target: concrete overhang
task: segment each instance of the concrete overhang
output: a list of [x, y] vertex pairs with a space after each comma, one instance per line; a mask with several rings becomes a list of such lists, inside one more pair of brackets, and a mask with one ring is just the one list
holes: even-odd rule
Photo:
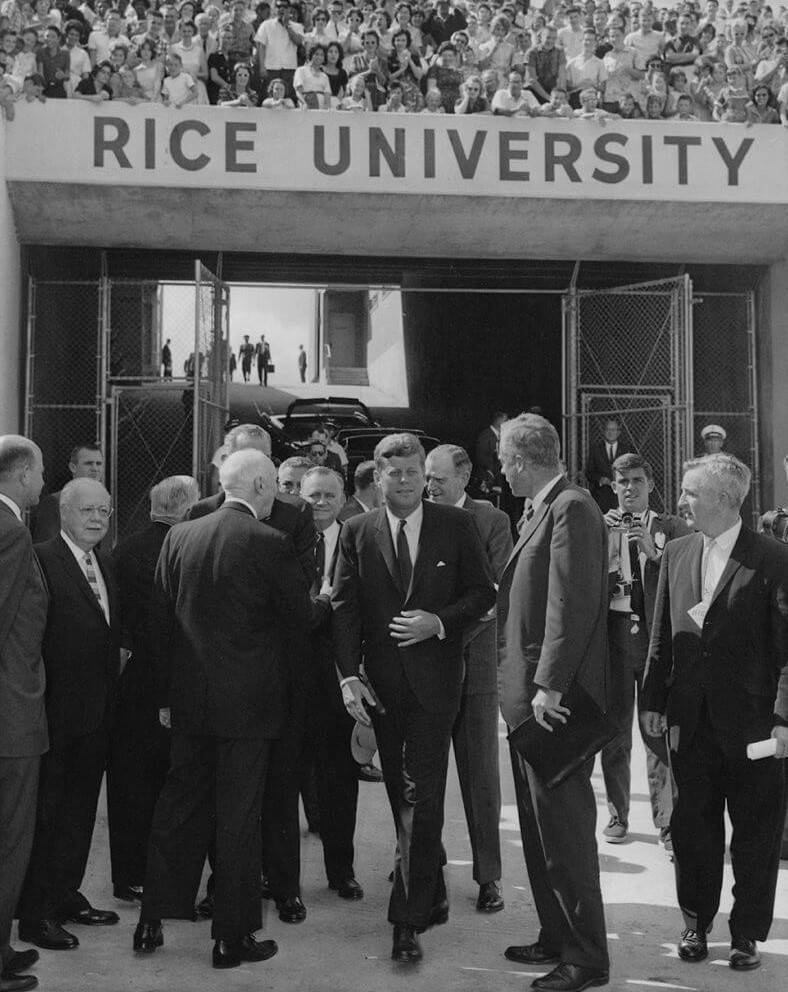
[[661, 122], [562, 122], [546, 119], [235, 111], [200, 106], [175, 111], [161, 106], [50, 101], [45, 105], [20, 105], [16, 120], [0, 127], [0, 156], [19, 241], [33, 244], [410, 257], [594, 259], [720, 263], [767, 263], [788, 256], [788, 131], [780, 127]]

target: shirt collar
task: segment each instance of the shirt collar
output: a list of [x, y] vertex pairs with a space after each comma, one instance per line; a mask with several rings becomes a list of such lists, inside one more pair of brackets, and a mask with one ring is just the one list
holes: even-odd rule
[[254, 507], [247, 501], [239, 497], [226, 497], [224, 501], [224, 505], [239, 504], [247, 508], [256, 519], [257, 517], [257, 513]]
[[88, 554], [95, 558], [95, 547], [90, 549], [87, 551], [81, 548], [67, 535], [65, 531], [61, 529], [60, 534], [61, 538], [66, 544], [78, 562], [81, 564], [84, 560], [85, 555]]
[[464, 491], [460, 498], [454, 505], [458, 508], [464, 509], [467, 495]]
[[353, 497], [357, 502], [363, 509], [366, 513], [374, 507], [369, 506], [355, 493]]
[[[729, 554], [732, 550], [738, 538], [742, 525], [742, 521], [740, 517], [733, 526], [719, 535], [714, 541], [717, 548], [724, 554]], [[704, 535], [704, 551], [708, 549], [713, 540]]]
[[423, 504], [421, 500], [418, 505], [411, 514], [404, 518], [399, 518], [392, 513], [388, 506], [386, 506], [386, 512], [388, 520], [392, 533], [396, 535], [399, 527], [400, 519], [405, 519], [412, 530], [418, 529], [421, 525], [423, 514]]
[[17, 519], [21, 522], [22, 519], [21, 510], [17, 503], [5, 494], [0, 493], [0, 501], [9, 507]]
[[340, 528], [339, 523], [335, 520], [330, 526], [320, 533], [322, 533], [324, 540], [326, 544], [333, 544], [336, 540], [338, 536]]
[[539, 509], [552, 489], [563, 477], [563, 473], [560, 473], [555, 476], [541, 489], [537, 492], [532, 501], [531, 505], [534, 513]]

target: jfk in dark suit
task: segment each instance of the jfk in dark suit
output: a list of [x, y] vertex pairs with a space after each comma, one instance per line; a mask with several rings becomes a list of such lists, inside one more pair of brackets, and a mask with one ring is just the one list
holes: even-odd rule
[[[461, 706], [452, 733], [455, 757], [473, 858], [473, 876], [479, 887], [477, 909], [482, 912], [497, 912], [505, 907], [498, 883], [501, 877], [501, 859], [499, 826], [501, 806], [498, 733], [497, 652], [494, 611], [466, 630], [463, 640], [464, 672]], [[467, 452], [459, 446], [442, 445], [429, 452], [426, 463], [427, 490], [431, 500], [439, 504], [459, 507], [471, 512], [493, 577], [498, 582], [513, 547], [509, 517], [486, 501], [470, 499], [464, 491], [470, 479], [472, 464]]]
[[[663, 554], [643, 697], [646, 732], [657, 736], [666, 726], [678, 791], [671, 827], [675, 857], [678, 901], [686, 924], [678, 949], [680, 958], [695, 962], [707, 956], [707, 935], [718, 909], [723, 877], [726, 805], [734, 830], [730, 853], [736, 885], [729, 923], [731, 934], [730, 966], [745, 971], [761, 964], [756, 942], [765, 940], [772, 922], [785, 804], [785, 761], [788, 756], [788, 549], [771, 538], [751, 532], [742, 522], [739, 511], [749, 489], [750, 471], [732, 455], [720, 453], [685, 463], [679, 510], [698, 533], [670, 543]], [[775, 738], [776, 756], [748, 761], [747, 745], [770, 738]]]
[[[498, 594], [499, 688], [501, 711], [508, 726], [513, 729], [532, 714], [548, 734], [547, 714], [560, 721], [574, 718], [560, 701], [575, 681], [605, 710], [607, 677], [608, 536], [604, 520], [588, 492], [567, 482], [560, 461], [560, 442], [555, 428], [543, 417], [525, 413], [503, 426], [501, 448], [503, 471], [514, 494], [532, 499], [530, 511], [501, 578]], [[531, 944], [507, 948], [506, 958], [530, 965], [559, 962], [550, 973], [532, 983], [534, 988], [568, 992], [607, 983], [609, 965], [595, 836], [596, 803], [591, 781], [593, 757], [551, 791], [522, 757], [512, 749], [513, 770], [526, 865], [541, 926], [537, 941]]]
[[183, 520], [200, 495], [197, 482], [189, 476], [172, 476], [153, 486], [150, 495], [150, 523], [121, 541], [114, 550], [112, 556], [120, 598], [125, 642], [132, 651], [119, 682], [117, 715], [112, 732], [110, 758], [107, 773], [107, 799], [113, 888], [115, 897], [128, 901], [140, 901], [145, 876], [148, 839], [155, 804], [165, 780], [169, 761], [170, 733], [159, 721], [152, 647], [152, 603], [155, 570], [163, 542], [171, 526]]
[[[44, 495], [38, 504], [31, 512], [30, 525], [34, 543], [41, 543], [58, 536], [60, 532], [60, 491]], [[68, 467], [72, 478], [89, 478], [99, 482], [104, 482], [104, 464], [101, 449], [91, 442], [75, 445], [70, 454]]]
[[466, 628], [481, 617], [494, 601], [494, 587], [474, 523], [467, 511], [423, 502], [425, 453], [417, 438], [406, 433], [383, 438], [375, 450], [376, 473], [385, 507], [350, 519], [343, 527], [332, 602], [334, 642], [346, 706], [352, 717], [368, 725], [372, 697], [359, 678], [362, 657], [366, 674], [385, 711], [377, 709], [372, 714], [384, 776], [399, 841], [388, 918], [394, 926], [393, 959], [406, 962], [418, 961], [422, 955], [416, 933], [449, 917], [442, 868], [441, 836], [449, 744], [460, 704], [463, 675], [462, 638]]
[[621, 425], [617, 418], [606, 418], [603, 431], [603, 437], [592, 442], [589, 452], [585, 470], [586, 479], [590, 491], [603, 513], [617, 505], [617, 500], [613, 485], [613, 462], [621, 455], [631, 451], [631, 447], [621, 440]]
[[226, 499], [216, 513], [173, 527], [165, 538], [157, 568], [154, 601], [155, 656], [161, 704], [172, 728], [170, 768], [156, 807], [150, 836], [141, 917], [133, 939], [135, 950], [152, 951], [163, 943], [162, 917], [193, 919], [195, 897], [215, 822], [216, 845], [213, 965], [219, 968], [238, 966], [242, 961], [262, 961], [277, 952], [275, 941], [256, 941], [252, 934], [261, 927], [260, 880], [260, 809], [271, 742], [282, 732], [288, 664], [303, 659], [301, 640], [310, 620], [307, 586], [290, 539], [261, 522], [270, 512], [277, 486], [274, 464], [259, 451], [245, 450], [228, 455], [219, 472]]
[[101, 482], [81, 477], [68, 483], [61, 492], [60, 511], [62, 534], [35, 548], [49, 589], [50, 601], [43, 650], [47, 684], [46, 705], [51, 747], [41, 763], [36, 831], [30, 863], [19, 906], [20, 937], [47, 949], [60, 950], [78, 946], [78, 939], [62, 927], [63, 922], [97, 925], [118, 923], [117, 913], [95, 909], [79, 891], [87, 864], [102, 777], [105, 771], [120, 668], [121, 622], [118, 596], [110, 560], [95, 547], [107, 534], [112, 501]]
[[16, 992], [35, 987], [35, 977], [20, 975], [38, 960], [37, 951], [15, 952], [10, 943], [12, 921], [28, 864], [34, 833], [40, 757], [49, 746], [44, 701], [45, 677], [41, 651], [46, 622], [48, 598], [45, 582], [33, 550], [31, 537], [21, 518], [24, 510], [36, 504], [43, 486], [43, 463], [40, 448], [25, 438], [17, 435], [0, 436], [0, 636], [0, 989]]
[[[655, 489], [651, 464], [640, 455], [629, 453], [616, 458], [613, 469], [618, 505], [604, 516], [609, 529], [611, 600], [608, 615], [608, 634], [611, 668], [610, 709], [620, 721], [622, 732], [601, 751], [601, 761], [611, 818], [603, 833], [609, 843], [619, 843], [625, 840], [628, 830], [630, 803], [632, 728], [636, 691], [639, 705], [642, 698], [642, 683], [652, 625], [661, 558], [667, 542], [688, 533], [689, 529], [681, 518], [668, 514], [659, 514], [649, 509], [649, 495]], [[674, 789], [664, 737], [647, 737], [639, 723], [647, 758], [647, 774], [653, 821], [667, 850], [671, 851], [670, 828]]]

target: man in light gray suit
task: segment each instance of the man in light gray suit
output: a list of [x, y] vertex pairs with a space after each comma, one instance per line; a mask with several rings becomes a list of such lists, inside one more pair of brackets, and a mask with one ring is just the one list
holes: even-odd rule
[[22, 975], [38, 958], [38, 951], [15, 952], [10, 944], [12, 920], [29, 861], [34, 833], [40, 758], [49, 745], [44, 703], [45, 678], [41, 647], [46, 625], [48, 598], [45, 582], [34, 553], [30, 533], [22, 521], [22, 512], [37, 504], [43, 485], [43, 460], [39, 447], [18, 434], [0, 436], [0, 573], [0, 991], [21, 992], [38, 985], [35, 976]]
[[[501, 862], [499, 827], [501, 804], [498, 753], [498, 716], [497, 661], [494, 614], [493, 610], [467, 629], [463, 639], [465, 668], [460, 709], [453, 728], [453, 745], [473, 857], [473, 876], [479, 887], [477, 911], [489, 913], [501, 911], [505, 904], [500, 890]], [[455, 445], [441, 445], [428, 453], [426, 465], [427, 490], [431, 501], [468, 510], [473, 517], [494, 579], [497, 583], [512, 550], [511, 528], [508, 516], [488, 502], [471, 499], [465, 492], [472, 470], [471, 458], [464, 449]]]

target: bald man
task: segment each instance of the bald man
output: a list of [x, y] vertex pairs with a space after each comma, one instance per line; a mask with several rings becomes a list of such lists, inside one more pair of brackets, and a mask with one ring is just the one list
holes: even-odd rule
[[42, 760], [38, 799], [38, 813], [32, 856], [19, 907], [19, 938], [51, 951], [77, 948], [79, 939], [61, 925], [68, 921], [92, 927], [118, 923], [117, 913], [94, 909], [79, 890], [87, 864], [101, 782], [106, 764], [120, 665], [120, 618], [119, 603], [111, 563], [97, 546], [107, 533], [112, 506], [108, 491], [96, 479], [80, 478], [67, 483], [60, 494], [60, 535], [35, 547], [51, 598], [42, 650], [47, 680], [46, 707], [51, 747]]
[[225, 498], [217, 512], [172, 528], [165, 538], [156, 571], [153, 613], [153, 654], [162, 719], [172, 727], [170, 768], [155, 810], [149, 845], [141, 917], [134, 936], [134, 950], [152, 952], [163, 943], [162, 918], [192, 919], [197, 888], [215, 823], [215, 895], [212, 927], [214, 968], [228, 968], [269, 958], [278, 950], [273, 940], [257, 941], [252, 934], [261, 928], [259, 819], [271, 743], [282, 734], [288, 664], [303, 656], [310, 617], [308, 587], [290, 538], [265, 524], [276, 494], [276, 471], [268, 456], [249, 448], [231, 453], [219, 471]]

